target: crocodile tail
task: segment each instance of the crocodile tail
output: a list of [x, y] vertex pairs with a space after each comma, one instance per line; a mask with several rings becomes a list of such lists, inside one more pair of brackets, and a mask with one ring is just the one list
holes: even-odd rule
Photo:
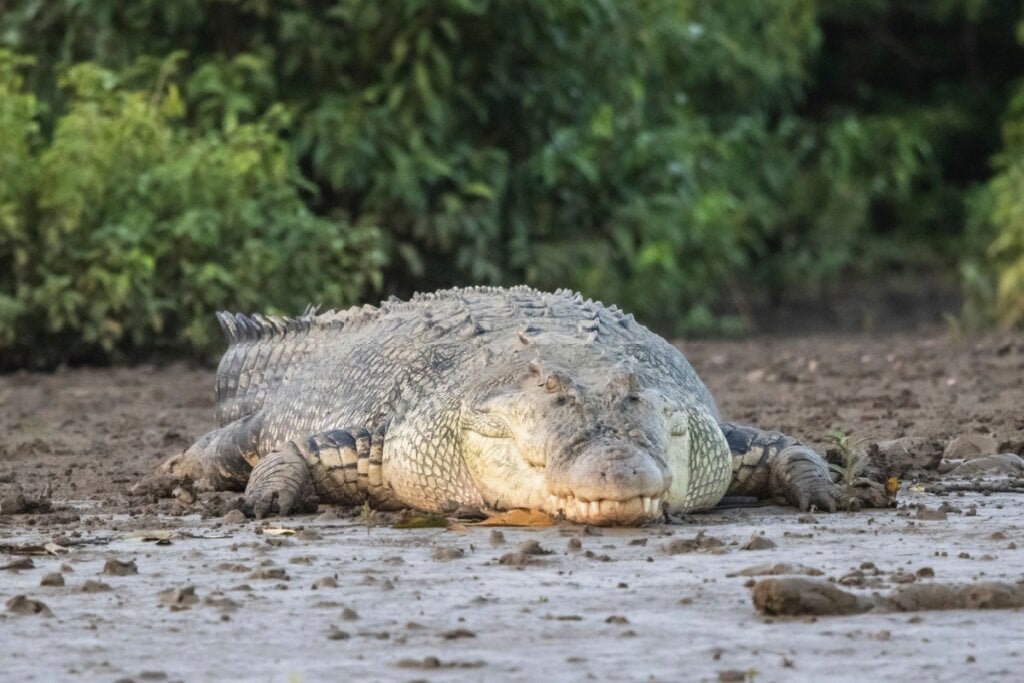
[[279, 386], [289, 374], [288, 370], [300, 358], [306, 355], [313, 346], [309, 331], [316, 328], [316, 308], [308, 307], [302, 316], [293, 318], [218, 312], [217, 318], [229, 344], [218, 366], [216, 385], [216, 413], [219, 423], [223, 425], [259, 410], [269, 392]]

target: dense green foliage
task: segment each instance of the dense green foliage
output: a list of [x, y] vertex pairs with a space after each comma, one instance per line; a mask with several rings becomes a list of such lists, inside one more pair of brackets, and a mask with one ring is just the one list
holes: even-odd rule
[[322, 297], [350, 303], [379, 278], [380, 254], [374, 229], [360, 229], [311, 215], [301, 196], [304, 185], [278, 132], [282, 123], [274, 110], [254, 122], [200, 135], [174, 125], [183, 108], [175, 87], [164, 82], [158, 90], [141, 91], [121, 88], [115, 75], [89, 63], [70, 68], [60, 82], [67, 91], [66, 107], [45, 144], [39, 139], [38, 102], [19, 87], [18, 61], [0, 52], [0, 175], [10, 179], [0, 195], [0, 345], [14, 361], [46, 363], [100, 351], [150, 349], [163, 345], [207, 349], [219, 341], [209, 312], [226, 307], [295, 311]]
[[1022, 10], [1017, 0], [952, 0], [923, 4], [878, 0], [775, 0], [759, 3], [651, 0], [633, 3], [487, 0], [276, 2], [253, 0], [18, 0], [0, 15], [0, 137], [0, 365], [215, 346], [209, 315], [215, 308], [299, 311], [307, 301], [336, 305], [452, 284], [528, 282], [543, 287], [568, 286], [619, 304], [665, 332], [731, 330], [750, 324], [750, 312], [789, 297], [828, 297], [849, 276], [927, 269], [953, 274], [962, 258], [984, 282], [993, 264], [1000, 270], [1003, 315], [1014, 320], [1014, 287], [1023, 287], [1021, 177], [1011, 113], [999, 175], [984, 192], [1011, 83], [1024, 64], [1011, 31]]
[[[998, 173], [990, 182], [986, 193], [979, 203], [983, 219], [988, 218], [995, 227], [996, 237], [990, 246], [988, 254], [996, 264], [997, 283], [993, 298], [998, 317], [1008, 325], [1024, 325], [1024, 83], [1019, 83], [1013, 93], [1003, 129], [1005, 149], [997, 158]], [[1024, 44], [1024, 21], [1017, 27], [1020, 40]]]

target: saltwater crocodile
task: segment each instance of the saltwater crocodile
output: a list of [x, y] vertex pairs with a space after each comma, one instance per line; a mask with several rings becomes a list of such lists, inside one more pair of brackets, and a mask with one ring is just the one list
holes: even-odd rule
[[220, 363], [216, 383], [216, 413], [220, 426], [164, 465], [173, 476], [190, 479], [201, 489], [245, 489], [247, 505], [257, 516], [298, 511], [314, 501], [388, 509], [408, 507], [427, 511], [533, 509], [581, 523], [628, 525], [715, 506], [725, 494], [782, 499], [801, 508], [835, 509], [842, 496], [822, 458], [790, 436], [720, 421], [713, 397], [679, 350], [623, 312], [564, 289], [549, 294], [523, 286], [506, 289], [485, 287], [445, 290], [363, 307], [290, 318], [217, 314], [230, 344]]

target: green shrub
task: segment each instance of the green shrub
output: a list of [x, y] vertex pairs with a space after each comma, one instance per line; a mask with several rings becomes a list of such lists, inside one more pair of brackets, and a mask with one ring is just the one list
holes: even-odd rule
[[[964, 253], [988, 275], [965, 225], [964, 196], [987, 175], [1004, 86], [1021, 71], [1008, 28], [1020, 15], [1019, 2], [952, 1], [903, 4], [894, 0], [771, 0], [754, 4], [686, 1], [352, 0], [337, 3], [72, 0], [21, 0], [0, 15], [0, 44], [35, 58], [1, 114], [17, 134], [1, 146], [25, 187], [0, 189], [0, 208], [19, 225], [6, 231], [42, 230], [83, 258], [90, 239], [127, 245], [102, 256], [139, 282], [149, 267], [161, 277], [213, 282], [192, 300], [167, 302], [161, 285], [131, 286], [130, 304], [113, 283], [92, 284], [106, 309], [94, 315], [71, 303], [26, 308], [31, 299], [79, 289], [78, 280], [46, 280], [54, 268], [0, 283], [0, 316], [19, 322], [18, 338], [39, 340], [59, 329], [64, 345], [126, 351], [162, 343], [185, 350], [210, 344], [205, 324], [192, 322], [219, 297], [247, 306], [293, 308], [292, 300], [309, 298], [334, 305], [369, 296], [376, 277], [393, 293], [478, 282], [570, 287], [619, 304], [666, 333], [737, 330], [750, 320], [748, 312], [794, 294], [812, 297], [840, 294], [844, 276], [927, 269], [948, 275]], [[319, 278], [274, 260], [275, 251], [320, 243], [337, 238], [312, 271], [343, 263], [355, 270], [353, 279]], [[229, 239], [254, 230], [268, 251], [245, 269], [206, 243], [175, 236], [224, 232]], [[97, 96], [57, 83], [80, 62], [101, 66]], [[246, 144], [278, 163], [243, 165]], [[135, 146], [111, 156], [123, 134]], [[0, 246], [0, 258], [14, 259], [14, 247]], [[104, 151], [89, 150], [89, 137], [103, 141]], [[68, 171], [86, 160], [82, 178]], [[173, 266], [178, 248], [191, 256]]]
[[995, 235], [988, 252], [996, 277], [994, 312], [997, 318], [1007, 326], [1024, 326], [1024, 88], [1020, 88], [1014, 103], [1014, 108], [1005, 125], [1006, 149], [998, 159], [999, 172], [992, 180], [989, 186], [991, 201], [989, 217], [995, 228]]
[[122, 88], [115, 74], [89, 63], [70, 68], [61, 80], [69, 106], [57, 119], [52, 138], [43, 144], [35, 133], [36, 103], [22, 92], [15, 57], [0, 55], [0, 139], [4, 140], [0, 172], [19, 181], [3, 190], [0, 232], [0, 270], [6, 274], [0, 308], [4, 365], [55, 362], [181, 348], [207, 352], [221, 345], [211, 313], [219, 308], [297, 313], [309, 302], [352, 303], [380, 283], [381, 248], [375, 228], [312, 216], [301, 196], [310, 189], [299, 175], [280, 133], [288, 118], [276, 108], [254, 122], [199, 133], [176, 125], [186, 111], [177, 86], [164, 80], [157, 91]]

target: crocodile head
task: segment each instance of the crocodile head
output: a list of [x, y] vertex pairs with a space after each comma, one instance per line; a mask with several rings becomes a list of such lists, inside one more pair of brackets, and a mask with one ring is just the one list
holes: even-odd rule
[[611, 364], [598, 358], [570, 372], [564, 364], [534, 361], [511, 380], [469, 394], [462, 407], [463, 456], [483, 500], [495, 509], [534, 508], [582, 524], [629, 525], [662, 518], [663, 510], [680, 511], [710, 507], [724, 494], [731, 474], [729, 449], [715, 418], [706, 406], [658, 390], [659, 379], [653, 371], [638, 372], [628, 363]]

